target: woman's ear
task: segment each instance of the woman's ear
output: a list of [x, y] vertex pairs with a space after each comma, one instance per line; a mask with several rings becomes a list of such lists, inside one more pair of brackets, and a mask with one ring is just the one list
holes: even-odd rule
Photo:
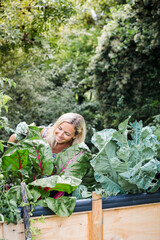
[[73, 140], [77, 138], [78, 136], [78, 134], [74, 136], [73, 139]]

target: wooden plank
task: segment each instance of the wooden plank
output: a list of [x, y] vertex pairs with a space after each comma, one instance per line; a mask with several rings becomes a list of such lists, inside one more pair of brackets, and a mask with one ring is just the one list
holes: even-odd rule
[[88, 215], [88, 240], [92, 240], [93, 239], [92, 232], [92, 212], [89, 212]]
[[103, 238], [103, 223], [102, 206], [102, 199], [99, 195], [94, 192], [92, 194], [92, 239], [95, 240], [102, 240]]
[[[31, 226], [38, 227], [42, 233], [36, 238], [39, 240], [45, 240], [43, 239], [52, 240], [119, 240], [160, 240], [160, 203], [149, 204], [136, 206], [132, 206], [112, 209], [106, 209], [102, 211], [102, 201], [99, 195], [93, 194], [93, 206], [92, 212], [82, 212], [74, 213], [69, 217], [62, 218], [55, 215], [49, 216], [45, 216], [44, 219], [45, 223], [38, 222], [38, 217], [32, 218], [37, 220], [35, 224], [31, 224]], [[0, 239], [11, 240], [25, 240], [24, 225], [23, 223], [19, 223], [15, 225], [11, 223], [9, 224], [0, 222]], [[102, 222], [102, 217], [103, 219], [103, 225]]]
[[7, 225], [7, 223], [4, 223], [3, 229], [4, 231], [3, 239], [8, 240], [25, 240], [24, 225], [22, 222], [17, 223], [19, 224], [13, 224], [11, 223]]
[[156, 203], [154, 204], [150, 204], [135, 206], [126, 207], [114, 209], [111, 209], [103, 210], [103, 239], [106, 240], [156, 240], [160, 240], [160, 203]]
[[74, 213], [69, 217], [60, 217], [53, 215], [54, 216], [45, 217], [44, 221], [46, 222], [44, 223], [39, 222], [41, 221], [37, 221], [36, 224], [32, 224], [32, 221], [30, 225], [39, 228], [41, 233], [38, 237], [38, 240], [45, 240], [43, 239], [52, 240], [90, 240], [89, 237], [90, 237], [88, 217], [89, 212], [85, 212], [81, 213], [77, 213], [79, 214]]
[[0, 222], [0, 239], [4, 239], [3, 228], [3, 222]]

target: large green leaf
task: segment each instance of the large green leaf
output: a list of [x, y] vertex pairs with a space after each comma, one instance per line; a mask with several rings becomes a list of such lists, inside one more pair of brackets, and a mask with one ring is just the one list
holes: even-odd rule
[[28, 128], [29, 126], [29, 132], [27, 137], [28, 139], [35, 138], [41, 138], [41, 134], [40, 133], [43, 128], [39, 127], [32, 125], [34, 126], [29, 125]]
[[116, 153], [117, 147], [116, 143], [113, 141], [112, 141], [107, 142], [102, 148], [99, 152], [93, 159], [91, 162], [91, 164], [93, 167], [95, 172], [102, 174], [109, 174], [112, 180], [116, 181], [117, 177], [117, 175], [115, 171], [114, 167], [111, 162], [111, 159], [115, 157], [116, 157]]
[[8, 190], [6, 195], [9, 201], [10, 199], [11, 201], [11, 199], [15, 201], [17, 204], [18, 206], [21, 202], [21, 186], [19, 185], [15, 185], [17, 186], [14, 186]]
[[118, 145], [122, 147], [123, 146], [124, 147], [128, 147], [127, 135], [125, 131], [125, 133], [120, 133], [122, 132], [118, 131], [113, 134], [113, 139], [117, 141]]
[[64, 175], [70, 177], [72, 176], [77, 178], [82, 179], [90, 167], [90, 160], [92, 155], [87, 146], [83, 143], [79, 144], [77, 144], [72, 146], [57, 154], [55, 159], [54, 162], [55, 167], [57, 171], [56, 170], [56, 174], [61, 176]]
[[[157, 138], [159, 135], [159, 131], [155, 131], [155, 127], [151, 127], [149, 126], [143, 127], [142, 122], [135, 122], [129, 125], [128, 124], [128, 119], [119, 125], [119, 130], [115, 131], [111, 130], [113, 133], [109, 140], [105, 136], [104, 143], [99, 145], [101, 147], [99, 151], [91, 161], [93, 167], [95, 172], [95, 178], [97, 182], [101, 183], [102, 188], [106, 191], [106, 194], [113, 195], [118, 194], [123, 192], [128, 193], [138, 193], [146, 191], [154, 192], [158, 189], [160, 185], [158, 176], [160, 171], [160, 165], [158, 153], [160, 148], [160, 143]], [[98, 141], [103, 141], [99, 138], [94, 138]], [[109, 128], [108, 131], [103, 131], [103, 134], [109, 132]], [[95, 146], [98, 146], [98, 143], [95, 143]], [[100, 134], [96, 133], [97, 137]], [[156, 132], [157, 135], [153, 134]]]
[[128, 171], [129, 172], [120, 173], [120, 176], [132, 184], [135, 184], [140, 189], [146, 190], [147, 189], [151, 186], [151, 183], [155, 176], [157, 172], [157, 164], [155, 160], [151, 160], [151, 161], [142, 166], [141, 163], [139, 163], [133, 168]]
[[37, 173], [41, 175], [39, 176], [47, 175], [51, 175], [53, 171], [53, 160], [51, 148], [49, 144], [45, 141], [42, 139], [27, 139], [22, 142], [23, 149], [24, 148], [28, 149], [29, 153], [29, 156]]
[[21, 178], [22, 178], [23, 173], [21, 176], [22, 170], [26, 169], [24, 170], [28, 171], [29, 165], [31, 168], [31, 163], [29, 159], [29, 153], [28, 149], [21, 150], [17, 149], [16, 151], [9, 151], [4, 154], [2, 158], [2, 170], [5, 171], [12, 171], [14, 176]]
[[101, 150], [103, 147], [105, 143], [106, 145], [108, 141], [109, 142], [112, 138], [114, 132], [116, 132], [116, 130], [114, 129], [105, 129], [103, 130], [98, 132], [94, 132], [94, 135], [93, 135], [91, 140], [94, 145], [99, 149], [97, 150]]
[[64, 175], [60, 176], [56, 175], [45, 178], [38, 179], [29, 184], [32, 186], [34, 186], [44, 188], [49, 188], [48, 192], [49, 191], [53, 191], [54, 190], [58, 191], [67, 192], [69, 194], [76, 189], [81, 182], [81, 180], [72, 176], [68, 177]]
[[127, 166], [125, 161], [121, 161], [119, 158], [115, 157], [113, 157], [112, 159], [111, 157], [111, 162], [112, 166], [114, 166], [115, 171], [118, 173], [122, 173], [126, 171], [127, 171]]
[[118, 178], [118, 183], [121, 187], [126, 193], [127, 194], [128, 193], [135, 194], [139, 192], [140, 192], [136, 184], [133, 184], [131, 183], [127, 180], [126, 180], [119, 175]]
[[40, 177], [44, 175], [51, 175], [53, 171], [53, 161], [52, 152], [50, 147], [48, 143], [41, 138], [35, 137], [37, 138], [26, 139], [22, 140], [10, 148], [3, 154], [2, 159], [2, 164], [3, 170], [7, 170], [8, 172], [10, 169], [15, 176], [16, 172], [17, 171], [18, 171], [23, 175], [25, 175], [29, 180], [29, 177], [32, 182], [35, 174], [37, 179], [37, 177], [41, 176]]
[[49, 208], [57, 215], [61, 217], [69, 217], [72, 213], [74, 210], [76, 203], [76, 199], [75, 197], [63, 196], [57, 199], [51, 198], [50, 197], [45, 200], [47, 201], [45, 201], [48, 207]]
[[101, 183], [103, 188], [108, 196], [114, 195], [118, 195], [116, 194], [120, 193], [124, 194], [125, 193], [122, 188], [108, 177], [98, 173], [95, 173], [95, 177], [96, 181]]
[[121, 133], [125, 133], [127, 131], [129, 119], [130, 119], [130, 115], [127, 119], [118, 125], [118, 129]]

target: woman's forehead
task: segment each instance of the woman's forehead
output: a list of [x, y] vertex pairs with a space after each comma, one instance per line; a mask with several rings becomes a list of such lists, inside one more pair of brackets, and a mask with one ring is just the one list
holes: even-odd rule
[[64, 121], [65, 122], [63, 122], [58, 126], [61, 126], [64, 131], [72, 133], [73, 132], [75, 132], [75, 128], [73, 124], [69, 123]]

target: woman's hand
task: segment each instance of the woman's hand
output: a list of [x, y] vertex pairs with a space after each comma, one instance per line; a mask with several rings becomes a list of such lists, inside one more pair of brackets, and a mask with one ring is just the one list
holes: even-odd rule
[[29, 130], [28, 125], [27, 126], [26, 122], [21, 122], [17, 125], [15, 133], [15, 139], [19, 141], [20, 140], [24, 138], [28, 134]]

